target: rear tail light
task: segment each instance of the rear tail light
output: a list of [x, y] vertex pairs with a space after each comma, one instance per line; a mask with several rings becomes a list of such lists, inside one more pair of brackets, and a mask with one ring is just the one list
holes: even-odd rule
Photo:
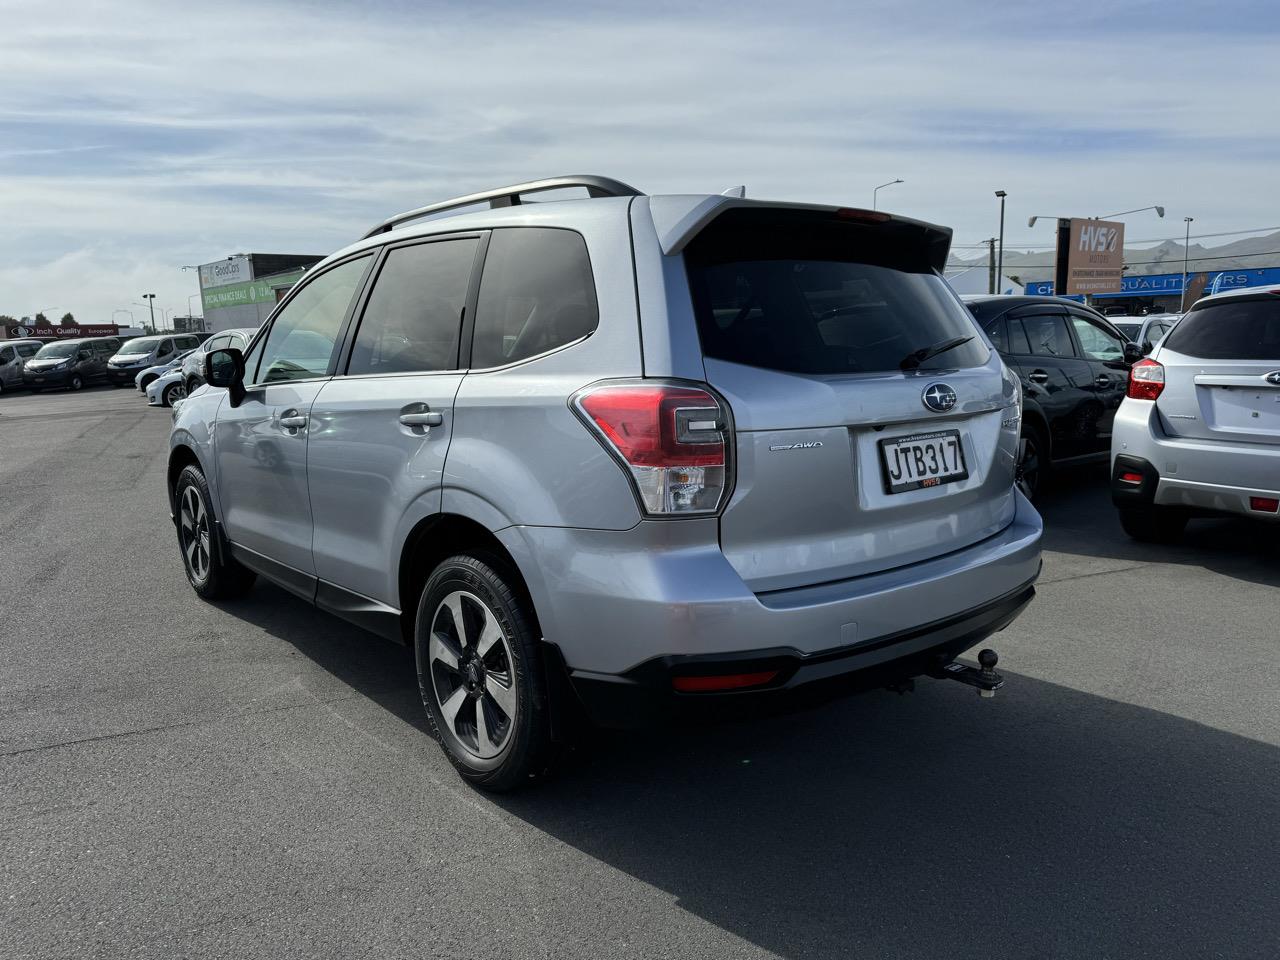
[[779, 674], [777, 670], [748, 673], [704, 676], [677, 676], [672, 679], [673, 690], [684, 693], [711, 692], [741, 689], [765, 685], [770, 682]]
[[887, 223], [893, 218], [887, 213], [857, 208], [840, 208], [835, 211], [835, 218], [842, 220], [866, 223]]
[[1121, 472], [1119, 479], [1123, 482], [1133, 484], [1141, 484], [1143, 480], [1142, 474], [1132, 471], [1127, 471], [1122, 473]]
[[1256, 511], [1273, 513], [1280, 512], [1280, 499], [1276, 498], [1262, 497], [1250, 497], [1250, 509]]
[[1155, 400], [1160, 396], [1165, 384], [1165, 375], [1164, 366], [1148, 358], [1140, 360], [1133, 364], [1130, 370], [1130, 375], [1127, 392], [1129, 398], [1144, 400]]
[[716, 513], [727, 490], [730, 431], [727, 406], [703, 388], [678, 384], [646, 381], [608, 383], [586, 388], [573, 397], [573, 407], [607, 447], [628, 469], [641, 508], [649, 516], [683, 516]]

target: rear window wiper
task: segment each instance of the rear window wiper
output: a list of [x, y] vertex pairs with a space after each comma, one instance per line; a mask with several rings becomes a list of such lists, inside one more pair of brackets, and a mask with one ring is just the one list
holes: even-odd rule
[[943, 353], [956, 348], [974, 339], [973, 335], [967, 335], [944, 340], [927, 347], [916, 350], [909, 354], [900, 361], [899, 366], [903, 371], [917, 369], [923, 362]]

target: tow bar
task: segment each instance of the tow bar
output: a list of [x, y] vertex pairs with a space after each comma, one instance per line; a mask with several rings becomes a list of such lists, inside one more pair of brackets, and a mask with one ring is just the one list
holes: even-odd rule
[[982, 698], [993, 698], [996, 692], [1004, 683], [1004, 677], [995, 670], [999, 657], [992, 649], [983, 649], [978, 655], [979, 667], [957, 661], [953, 661], [931, 671], [929, 675], [935, 678], [953, 680], [976, 688]]

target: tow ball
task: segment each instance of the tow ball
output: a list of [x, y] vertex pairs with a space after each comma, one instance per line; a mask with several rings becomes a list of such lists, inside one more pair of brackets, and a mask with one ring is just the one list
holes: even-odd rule
[[992, 649], [983, 649], [978, 655], [979, 666], [953, 661], [931, 671], [930, 675], [936, 678], [953, 680], [976, 688], [982, 698], [993, 698], [996, 692], [1004, 683], [1004, 677], [995, 670], [999, 657]]

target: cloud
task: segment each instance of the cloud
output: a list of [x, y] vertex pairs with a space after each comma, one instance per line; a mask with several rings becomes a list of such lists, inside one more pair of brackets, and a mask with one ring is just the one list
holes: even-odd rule
[[[1024, 223], [1028, 214], [1083, 214], [1163, 202], [1173, 223], [1187, 212], [1207, 231], [1251, 227], [1274, 221], [1276, 135], [1265, 122], [1280, 73], [1272, 21], [1261, 6], [1074, 3], [1069, 18], [1039, 4], [666, 3], [638, 7], [599, 3], [568, 13], [561, 4], [225, 3], [186, 10], [150, 0], [109, 6], [70, 0], [52, 18], [45, 3], [9, 0], [0, 54], [0, 312], [26, 312], [58, 299], [84, 319], [101, 319], [145, 290], [183, 311], [196, 279], [177, 268], [243, 250], [328, 253], [393, 211], [507, 182], [567, 172], [604, 172], [652, 192], [708, 190], [746, 182], [750, 195], [869, 204], [871, 186], [899, 176], [908, 182], [881, 194], [882, 206], [955, 226], [959, 242], [974, 242], [995, 232], [995, 188], [1009, 191], [1008, 224]], [[1048, 242], [1045, 236], [1011, 228], [1011, 241]], [[1143, 235], [1160, 236], [1166, 225], [1143, 222]]]

